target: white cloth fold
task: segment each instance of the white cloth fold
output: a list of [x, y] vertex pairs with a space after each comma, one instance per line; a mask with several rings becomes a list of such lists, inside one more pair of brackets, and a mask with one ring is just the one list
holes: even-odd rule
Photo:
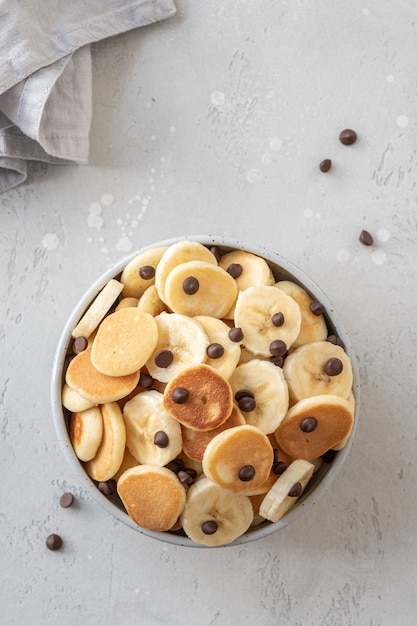
[[77, 163], [84, 164], [88, 162], [89, 142], [92, 108], [91, 43], [135, 28], [153, 23], [172, 16], [175, 12], [173, 0], [78, 0], [0, 0], [0, 193], [25, 181], [27, 174], [27, 160], [37, 160], [56, 163]]

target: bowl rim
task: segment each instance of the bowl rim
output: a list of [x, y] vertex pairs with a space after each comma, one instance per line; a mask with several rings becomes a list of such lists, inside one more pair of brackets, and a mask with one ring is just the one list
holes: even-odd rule
[[139, 527], [128, 515], [101, 492], [86, 473], [74, 452], [66, 425], [63, 408], [61, 402], [62, 378], [66, 353], [72, 338], [71, 333], [83, 312], [110, 279], [119, 275], [128, 262], [145, 250], [157, 247], [169, 246], [183, 240], [195, 241], [204, 245], [243, 250], [261, 256], [270, 263], [277, 266], [292, 278], [323, 304], [327, 320], [345, 345], [345, 349], [352, 363], [353, 379], [353, 390], [355, 398], [355, 416], [351, 434], [345, 447], [338, 452], [334, 460], [327, 468], [320, 480], [312, 488], [308, 489], [287, 513], [277, 522], [269, 522], [251, 528], [235, 540], [218, 548], [240, 545], [254, 541], [270, 535], [285, 527], [295, 520], [305, 508], [313, 507], [333, 482], [343, 465], [349, 453], [356, 432], [360, 402], [360, 389], [358, 363], [345, 327], [329, 299], [319, 286], [302, 270], [286, 258], [266, 247], [230, 237], [218, 235], [183, 235], [145, 245], [127, 255], [105, 271], [85, 292], [73, 308], [60, 335], [53, 359], [50, 390], [53, 421], [60, 446], [68, 462], [84, 487], [96, 502], [102, 506], [107, 512], [129, 527], [147, 536], [163, 542], [179, 546], [202, 548], [207, 547], [191, 541], [188, 537], [168, 532], [156, 532]]

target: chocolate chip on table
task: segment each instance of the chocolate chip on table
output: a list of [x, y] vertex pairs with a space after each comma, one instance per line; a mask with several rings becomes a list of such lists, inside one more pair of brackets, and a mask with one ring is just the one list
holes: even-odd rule
[[186, 295], [193, 295], [198, 292], [199, 288], [199, 283], [198, 279], [192, 276], [191, 276], [187, 278], [186, 278], [183, 283], [183, 289]]
[[287, 349], [287, 347], [284, 341], [280, 340], [275, 340], [270, 343], [269, 348], [270, 353], [275, 357], [281, 357], [286, 353]]
[[363, 245], [368, 246], [372, 246], [374, 242], [373, 236], [367, 231], [366, 230], [362, 230], [359, 236], [359, 240]]
[[216, 359], [220, 358], [223, 356], [224, 352], [224, 348], [221, 344], [217, 343], [211, 343], [207, 348], [206, 352], [209, 358]]
[[339, 137], [340, 142], [345, 145], [349, 146], [355, 143], [357, 139], [357, 135], [355, 131], [351, 129], [344, 129], [344, 130], [340, 132]]
[[63, 545], [63, 541], [61, 537], [57, 534], [53, 533], [48, 536], [46, 540], [46, 545], [48, 549], [54, 551], [59, 550], [62, 546]]
[[189, 394], [188, 390], [185, 388], [181, 387], [177, 387], [175, 388], [174, 388], [171, 394], [172, 401], [176, 404], [183, 404], [188, 400]]
[[74, 497], [72, 493], [68, 492], [65, 492], [60, 498], [59, 503], [62, 508], [68, 508], [72, 505], [74, 501]]
[[244, 335], [242, 329], [239, 327], [233, 327], [235, 328], [231, 328], [228, 334], [230, 340], [237, 343], [243, 340]]
[[100, 492], [107, 496], [109, 496], [117, 492], [117, 484], [115, 480], [114, 479], [110, 479], [108, 480], [99, 482], [97, 486]]
[[322, 314], [323, 312], [323, 306], [320, 302], [316, 301], [314, 301], [310, 303], [310, 310], [311, 310], [313, 314], [318, 316]]
[[329, 376], [336, 376], [340, 374], [343, 370], [343, 363], [340, 359], [336, 357], [332, 357], [327, 360], [324, 367], [325, 373]]
[[154, 266], [146, 265], [139, 268], [139, 275], [142, 279], [147, 280], [151, 280], [155, 275], [155, 270]]
[[303, 419], [300, 425], [301, 430], [306, 433], [309, 433], [314, 431], [317, 427], [318, 423], [316, 418], [312, 417], [308, 417]]
[[177, 474], [177, 476], [181, 484], [191, 485], [194, 481], [194, 478], [185, 470], [179, 470]]
[[283, 325], [285, 320], [284, 321], [284, 316], [282, 312], [278, 312], [273, 315], [271, 319], [272, 323], [275, 327], [279, 327]]
[[255, 476], [255, 468], [251, 465], [247, 465], [242, 467], [239, 471], [239, 479], [244, 482], [248, 482], [252, 480]]
[[215, 533], [218, 529], [218, 525], [216, 521], [214, 520], [208, 520], [204, 522], [203, 522], [201, 526], [202, 532], [207, 535], [211, 535]]
[[321, 171], [321, 172], [325, 173], [329, 171], [330, 170], [332, 165], [332, 161], [329, 159], [325, 159], [321, 161], [319, 167]]
[[273, 468], [273, 473], [277, 475], [280, 475], [286, 470], [288, 466], [285, 462], [279, 461], [276, 463], [274, 463]]
[[233, 264], [229, 265], [226, 271], [235, 279], [239, 277], [242, 273], [243, 269], [242, 265], [238, 263], [231, 263]]
[[345, 349], [345, 346], [343, 342], [338, 336], [334, 334], [330, 334], [327, 338], [327, 341], [335, 345], [342, 347], [342, 349]]
[[295, 483], [288, 493], [288, 496], [291, 497], [298, 497], [302, 495], [303, 490], [302, 486], [300, 482], [296, 482], [298, 483]]
[[81, 352], [85, 350], [88, 346], [88, 342], [87, 338], [83, 336], [80, 336], [75, 339], [74, 343], [74, 347], [77, 352]]
[[152, 376], [144, 372], [141, 372], [140, 375], [138, 383], [138, 387], [145, 388], [147, 389], [152, 387], [154, 381], [153, 380]]
[[169, 438], [167, 434], [163, 431], [157, 431], [154, 436], [154, 443], [157, 447], [162, 448], [166, 448], [169, 444]]
[[249, 412], [253, 411], [256, 407], [256, 401], [254, 397], [246, 396], [242, 396], [238, 402], [238, 404], [240, 409], [245, 412]]
[[157, 366], [158, 367], [162, 368], [166, 368], [172, 363], [173, 359], [173, 355], [172, 351], [168, 350], [159, 350], [161, 351], [157, 352], [154, 358], [154, 361]]

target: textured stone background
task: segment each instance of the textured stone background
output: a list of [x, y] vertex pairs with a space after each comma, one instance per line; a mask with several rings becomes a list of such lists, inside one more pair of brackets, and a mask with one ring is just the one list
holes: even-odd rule
[[[382, 626], [414, 624], [417, 611], [415, 580], [417, 573], [415, 476], [417, 468], [416, 373], [416, 236], [417, 88], [416, 84], [417, 10], [411, 1], [257, 0], [242, 2], [176, 0], [178, 15], [168, 21], [100, 43], [94, 47], [94, 114], [90, 165], [83, 167], [33, 165], [27, 184], [0, 196], [0, 290], [1, 532], [2, 569], [0, 591], [3, 624], [170, 625], [247, 625]], [[222, 233], [277, 250], [311, 275], [333, 302], [349, 332], [358, 358], [362, 382], [360, 418], [350, 456], [336, 481], [317, 506], [279, 533], [252, 544], [217, 550], [190, 550], [158, 543], [111, 519], [84, 491], [61, 452], [52, 422], [49, 394], [51, 364], [59, 334], [73, 306], [92, 281], [124, 255], [145, 244], [186, 233]], [[49, 532], [60, 532], [66, 548], [50, 553], [43, 545]], [[340, 129], [354, 127], [360, 139], [348, 148], [337, 141]], [[73, 490], [79, 504], [64, 511], [57, 502], [63, 490]], [[357, 241], [362, 227], [374, 233], [375, 245], [367, 249]], [[317, 165], [325, 157], [333, 159], [332, 171], [322, 175]]]

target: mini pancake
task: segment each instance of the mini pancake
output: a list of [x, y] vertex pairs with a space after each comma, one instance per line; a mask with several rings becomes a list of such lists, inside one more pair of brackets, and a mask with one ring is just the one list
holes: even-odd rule
[[113, 477], [120, 467], [123, 460], [126, 441], [126, 432], [121, 410], [116, 402], [112, 402], [104, 404], [100, 407], [103, 421], [103, 434], [100, 445], [94, 458], [87, 462], [84, 467], [87, 473], [93, 480], [100, 481], [106, 481]]

